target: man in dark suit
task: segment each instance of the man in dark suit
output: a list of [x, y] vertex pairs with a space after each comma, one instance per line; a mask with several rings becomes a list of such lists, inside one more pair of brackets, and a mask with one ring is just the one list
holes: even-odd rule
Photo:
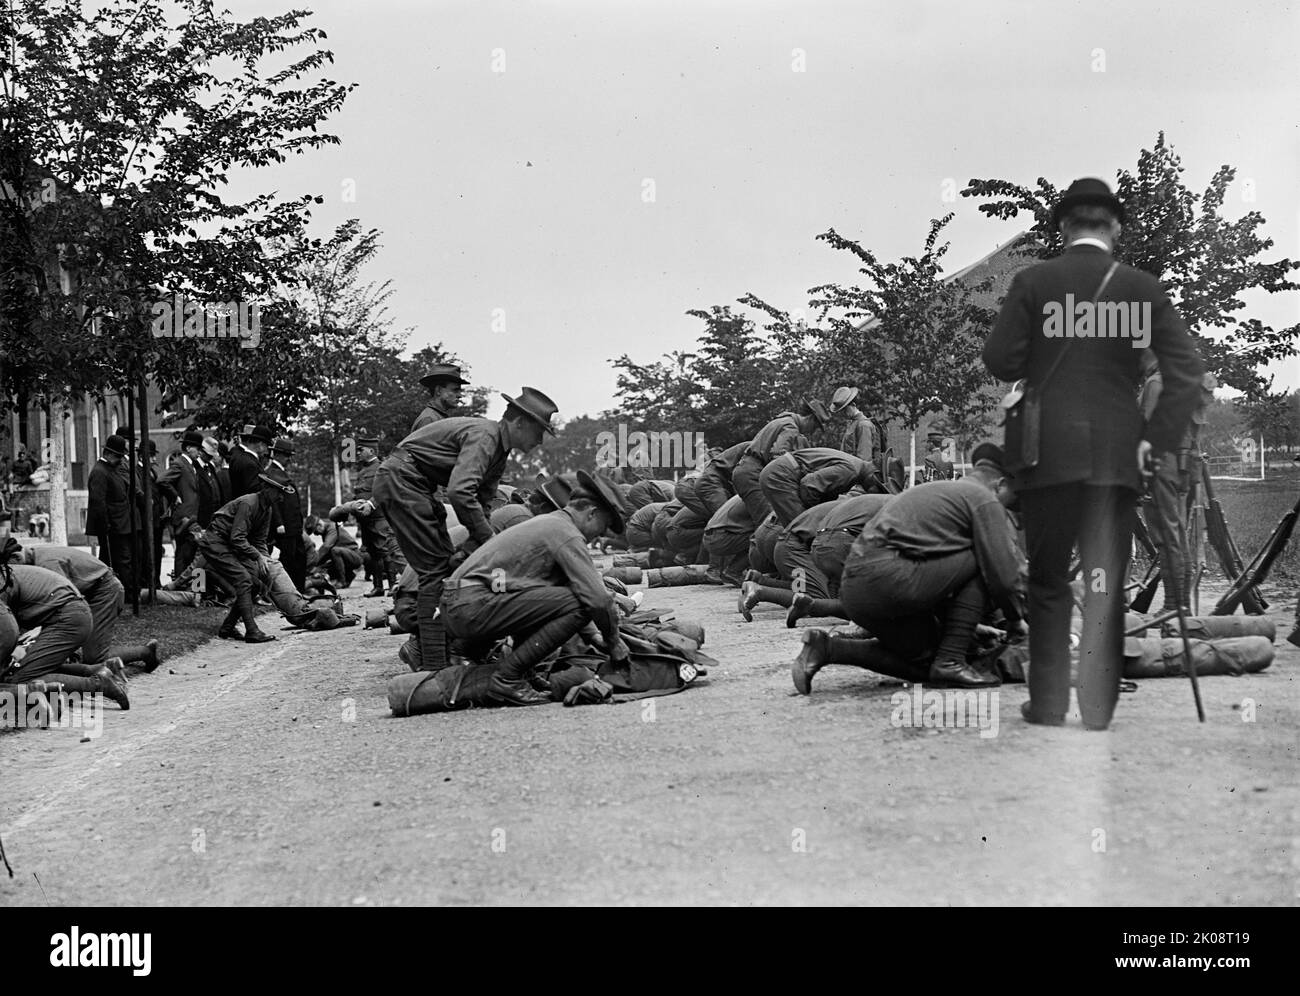
[[180, 577], [192, 562], [197, 551], [197, 536], [202, 530], [202, 509], [206, 503], [209, 523], [214, 508], [207, 473], [200, 465], [203, 439], [201, 434], [193, 430], [185, 432], [182, 438], [182, 449], [158, 481], [159, 489], [173, 500], [170, 522], [175, 548], [175, 565], [173, 577]]
[[246, 494], [256, 494], [260, 489], [258, 478], [263, 470], [274, 437], [267, 427], [259, 425], [244, 425], [238, 444], [231, 448], [227, 462], [232, 500]]
[[118, 578], [129, 590], [134, 581], [133, 556], [133, 541], [130, 516], [130, 493], [126, 479], [120, 471], [127, 453], [127, 441], [116, 433], [106, 440], [101, 457], [91, 469], [88, 481], [87, 531], [98, 538], [101, 559], [111, 567]]
[[306, 557], [303, 536], [303, 514], [297, 488], [287, 471], [286, 464], [291, 460], [293, 453], [293, 443], [283, 436], [274, 442], [265, 474], [279, 484], [290, 486], [293, 490], [282, 495], [276, 503], [277, 520], [274, 537], [282, 565], [297, 589], [301, 592], [306, 586]]
[[220, 465], [219, 445], [215, 437], [202, 437], [202, 445], [195, 464], [199, 491], [198, 523], [201, 528], [206, 529], [210, 523], [214, 512], [229, 500], [228, 489], [228, 477], [224, 484], [218, 473]]
[[[1174, 451], [1199, 398], [1202, 364], [1187, 328], [1154, 276], [1111, 259], [1124, 217], [1122, 205], [1102, 180], [1084, 179], [1073, 182], [1052, 213], [1067, 246], [1063, 254], [1017, 273], [982, 353], [990, 372], [1006, 381], [1024, 378], [1041, 393], [1040, 458], [1034, 467], [1024, 461], [1019, 430], [1008, 431], [1006, 455], [1020, 494], [1029, 554], [1030, 701], [1021, 708], [1027, 722], [1061, 725], [1069, 706], [1071, 593], [1068, 570], [1072, 548], [1078, 541], [1086, 594], [1077, 695], [1083, 722], [1088, 729], [1104, 730], [1112, 719], [1122, 673], [1123, 601], [1136, 500], [1149, 473], [1150, 454]], [[1165, 388], [1145, 426], [1136, 401], [1141, 351], [1148, 345], [1157, 357]], [[1110, 272], [1110, 279], [1094, 305], [1090, 303]]]

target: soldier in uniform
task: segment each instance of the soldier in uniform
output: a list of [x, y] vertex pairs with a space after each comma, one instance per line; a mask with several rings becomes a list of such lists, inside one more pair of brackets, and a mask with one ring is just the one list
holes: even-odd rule
[[113, 434], [105, 442], [101, 456], [92, 468], [88, 480], [88, 500], [87, 531], [98, 538], [100, 549], [100, 559], [109, 564], [124, 586], [134, 584], [133, 552], [134, 548], [130, 516], [130, 490], [119, 470], [127, 455], [127, 441], [119, 435]]
[[753, 439], [732, 473], [732, 484], [746, 505], [751, 521], [761, 523], [772, 510], [761, 487], [760, 475], [769, 462], [787, 452], [807, 447], [806, 435], [825, 425], [828, 420], [826, 409], [819, 401], [806, 401], [807, 414], [784, 412], [766, 424]]
[[854, 404], [859, 395], [858, 387], [839, 387], [833, 394], [830, 406], [830, 415], [843, 415], [847, 422], [841, 438], [840, 447], [843, 451], [859, 458], [872, 467], [878, 467], [881, 455], [880, 439], [874, 423]]
[[534, 690], [527, 679], [533, 668], [591, 622], [597, 627], [612, 661], [626, 660], [629, 652], [619, 633], [617, 607], [588, 554], [587, 544], [607, 531], [621, 533], [627, 509], [616, 485], [579, 470], [577, 487], [563, 510], [538, 516], [518, 525], [477, 549], [451, 576], [441, 600], [447, 628], [471, 658], [479, 658], [501, 637], [510, 636], [514, 647], [496, 664], [488, 695], [500, 704], [525, 706], [550, 702], [550, 696]]
[[749, 568], [750, 540], [755, 531], [755, 526], [749, 515], [748, 509], [741, 495], [733, 495], [706, 523], [702, 544], [708, 563], [708, 578], [711, 583], [725, 583], [740, 587], [743, 573]]
[[937, 431], [927, 432], [927, 441], [928, 451], [925, 457], [921, 474], [921, 483], [926, 483], [937, 480], [952, 480], [955, 475], [955, 468], [952, 462], [946, 459], [944, 452], [944, 437], [942, 433]]
[[231, 499], [244, 495], [257, 493], [260, 489], [259, 481], [274, 438], [269, 429], [260, 425], [244, 425], [238, 444], [231, 448], [227, 460]]
[[462, 375], [461, 367], [450, 364], [436, 364], [430, 373], [420, 379], [420, 384], [428, 390], [430, 398], [427, 405], [413, 423], [411, 430], [413, 432], [433, 422], [450, 417], [452, 412], [460, 403], [463, 386], [469, 383]]
[[[283, 485], [265, 474], [258, 474], [258, 491], [237, 497], [215, 513], [209, 529], [204, 532], [198, 544], [207, 568], [232, 588], [235, 594], [234, 604], [217, 632], [222, 639], [242, 638], [247, 643], [271, 642], [275, 637], [261, 631], [255, 620], [253, 606], [254, 585], [263, 573], [262, 560], [268, 556], [270, 531], [275, 517], [275, 505], [282, 496], [295, 493], [291, 485]], [[245, 628], [241, 635], [235, 626], [242, 618]]]
[[436, 617], [445, 579], [453, 572], [456, 552], [446, 529], [447, 512], [435, 492], [445, 486], [456, 517], [469, 532], [465, 550], [470, 553], [493, 537], [488, 511], [511, 451], [529, 452], [542, 442], [545, 433], [555, 434], [550, 421], [558, 409], [548, 396], [527, 386], [516, 399], [503, 394], [508, 406], [500, 423], [483, 418], [457, 417], [429, 423], [404, 438], [380, 467], [374, 482], [374, 503], [392, 525], [403, 555], [419, 577], [418, 622], [422, 670], [438, 670], [448, 665], [443, 625]]
[[378, 456], [379, 439], [374, 436], [361, 436], [356, 441], [357, 468], [353, 478], [352, 507], [370, 563], [373, 586], [363, 597], [382, 597], [385, 593], [385, 584], [396, 585], [407, 565], [391, 526], [376, 504], [374, 498], [374, 484], [381, 465]]
[[71, 581], [59, 573], [41, 567], [7, 563], [0, 559], [0, 634], [8, 634], [15, 639], [19, 632], [40, 628], [40, 632], [19, 665], [8, 660], [13, 646], [5, 639], [0, 648], [0, 682], [19, 684], [41, 679], [61, 683], [68, 692], [103, 694], [125, 711], [129, 708], [124, 669], [121, 660], [111, 659], [102, 663], [79, 663], [70, 659], [92, 637], [94, 622], [90, 608]]
[[760, 475], [760, 485], [769, 505], [783, 527], [788, 526], [802, 512], [857, 487], [865, 491], [874, 490], [878, 479], [871, 465], [855, 456], [849, 455], [838, 449], [815, 447], [789, 451], [770, 461]]
[[297, 590], [302, 591], [306, 585], [306, 558], [303, 537], [303, 516], [300, 498], [296, 486], [288, 473], [286, 465], [292, 458], [294, 450], [292, 442], [283, 436], [274, 441], [265, 474], [278, 483], [292, 488], [282, 495], [276, 505], [277, 519], [275, 545], [280, 549], [280, 560], [287, 574]]
[[718, 512], [730, 497], [736, 493], [732, 478], [735, 467], [748, 450], [751, 441], [745, 440], [730, 447], [713, 456], [705, 466], [696, 482], [695, 493], [702, 507], [701, 513], [708, 519]]
[[[201, 463], [203, 437], [200, 433], [190, 430], [183, 434], [181, 452], [176, 455], [171, 465], [158, 480], [159, 489], [172, 499], [170, 523], [175, 549], [173, 579], [182, 575], [192, 562], [197, 551], [197, 537], [204, 525], [202, 512], [205, 501], [210, 504], [211, 500], [209, 478]], [[208, 522], [212, 510], [208, 509]]]

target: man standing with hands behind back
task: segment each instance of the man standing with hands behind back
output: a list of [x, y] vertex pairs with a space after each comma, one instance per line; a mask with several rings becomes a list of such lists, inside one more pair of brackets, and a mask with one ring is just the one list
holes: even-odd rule
[[[1021, 712], [1030, 723], [1061, 725], [1069, 708], [1071, 591], [1068, 571], [1072, 548], [1078, 541], [1086, 593], [1077, 696], [1084, 727], [1104, 731], [1112, 718], [1122, 673], [1123, 600], [1136, 502], [1147, 477], [1150, 454], [1174, 451], [1199, 398], [1202, 363], [1185, 325], [1155, 277], [1111, 258], [1124, 220], [1124, 207], [1101, 179], [1078, 179], [1070, 186], [1052, 213], [1066, 247], [1062, 255], [1017, 272], [982, 354], [992, 374], [1009, 382], [1023, 377], [1042, 399], [1038, 457], [1022, 448], [1022, 432], [1009, 430], [1005, 456], [1016, 477], [1028, 544], [1029, 582], [1030, 699]], [[1165, 389], [1145, 426], [1135, 398], [1143, 346], [1149, 346], [1158, 358]]]

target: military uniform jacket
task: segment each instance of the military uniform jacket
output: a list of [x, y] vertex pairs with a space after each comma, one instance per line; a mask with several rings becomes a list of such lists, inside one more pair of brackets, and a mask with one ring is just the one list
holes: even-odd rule
[[1071, 294], [1076, 309], [1090, 302], [1113, 259], [1107, 251], [1090, 245], [1073, 245], [1060, 256], [1017, 272], [982, 352], [985, 363], [994, 375], [1009, 382], [1025, 377], [1031, 385], [1039, 383], [1063, 349], [1069, 349], [1042, 394], [1039, 466], [1017, 474], [1018, 489], [1032, 489], [1070, 483], [1121, 486], [1137, 491], [1142, 486], [1136, 456], [1139, 440], [1146, 438], [1156, 453], [1174, 451], [1198, 402], [1203, 367], [1192, 338], [1155, 277], [1128, 265], [1119, 265], [1101, 301], [1128, 305], [1127, 312], [1149, 315], [1149, 345], [1157, 357], [1165, 388], [1145, 428], [1136, 400], [1142, 342], [1137, 337], [1075, 338], [1049, 334], [1049, 320], [1063, 311]]
[[857, 457], [872, 466], [876, 466], [880, 453], [879, 439], [874, 423], [860, 412], [846, 428], [842, 436], [840, 448], [845, 452]]
[[34, 566], [58, 573], [69, 580], [82, 595], [92, 592], [105, 578], [113, 576], [110, 566], [86, 552], [75, 548], [41, 545], [28, 548], [32, 551]]
[[274, 516], [274, 506], [259, 493], [239, 496], [214, 513], [209, 532], [241, 559], [255, 559], [269, 555], [268, 537]]
[[505, 426], [492, 420], [472, 417], [453, 417], [430, 423], [403, 439], [388, 459], [409, 457], [433, 491], [440, 486], [446, 486], [448, 498], [460, 524], [465, 526], [476, 543], [485, 543], [494, 536], [488, 517], [510, 451], [504, 436]]
[[798, 468], [800, 487], [807, 497], [819, 503], [832, 499], [857, 485], [865, 486], [865, 480], [870, 476], [870, 469], [862, 460], [833, 448], [815, 447], [791, 451], [788, 456], [795, 461]]
[[344, 528], [329, 520], [323, 520], [322, 544], [319, 549], [319, 554], [327, 556], [333, 548], [358, 550], [358, 545], [354, 537]]
[[451, 417], [450, 413], [443, 410], [430, 403], [422, 411], [417, 417], [412, 426], [411, 433], [431, 423]]
[[749, 444], [746, 453], [756, 458], [765, 465], [777, 456], [806, 446], [806, 441], [800, 433], [795, 414], [790, 412], [783, 412], [764, 426]]
[[375, 478], [381, 465], [381, 461], [377, 457], [368, 463], [358, 466], [353, 477], [352, 500], [373, 500], [373, 491]]
[[0, 604], [6, 605], [23, 631], [49, 623], [63, 606], [69, 603], [84, 600], [71, 581], [58, 572], [31, 565], [11, 564], [12, 584], [0, 594]]
[[100, 458], [93, 466], [88, 479], [88, 502], [87, 531], [95, 536], [131, 534], [128, 485], [117, 470]]
[[750, 533], [754, 531], [755, 527], [741, 496], [735, 495], [727, 500], [710, 519], [706, 526], [706, 532], [713, 530], [735, 533]]
[[262, 461], [258, 456], [241, 445], [237, 445], [230, 450], [227, 464], [230, 486], [230, 495], [232, 499], [243, 495], [255, 493], [261, 488], [258, 477], [263, 471]]

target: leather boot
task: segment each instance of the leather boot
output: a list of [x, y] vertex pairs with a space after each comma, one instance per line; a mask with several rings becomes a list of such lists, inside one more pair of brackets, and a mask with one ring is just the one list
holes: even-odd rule
[[503, 657], [491, 679], [488, 689], [488, 698], [504, 705], [523, 706], [544, 704], [552, 701], [549, 695], [540, 693], [533, 688], [529, 680], [530, 671], [549, 654], [582, 629], [583, 623], [581, 615], [573, 612], [547, 623], [532, 634], [527, 640]]
[[376, 580], [372, 589], [363, 593], [362, 597], [382, 597], [386, 594], [382, 580]]
[[844, 614], [842, 603], [837, 599], [815, 599], [804, 592], [793, 597], [787, 617], [786, 624], [788, 628], [794, 628], [799, 619], [810, 616], [815, 617], [825, 617], [832, 616], [842, 618], [847, 618]]
[[119, 705], [121, 711], [129, 711], [130, 705], [124, 681], [120, 683], [108, 667], [101, 667], [90, 680], [98, 682], [99, 686], [95, 691], [100, 691], [109, 699]]
[[791, 672], [794, 687], [800, 695], [810, 695], [812, 680], [815, 674], [830, 661], [829, 635], [826, 631], [817, 629], [805, 629], [802, 634], [803, 649], [792, 663]]
[[232, 605], [225, 619], [219, 628], [217, 636], [222, 639], [242, 639], [243, 634], [235, 627], [241, 616], [240, 609], [237, 603]]
[[759, 602], [758, 586], [754, 581], [746, 580], [742, 585], [738, 597], [737, 608], [746, 622], [753, 622], [752, 609]]
[[237, 602], [240, 615], [244, 621], [245, 631], [244, 642], [251, 644], [263, 643], [272, 641], [277, 638], [260, 630], [255, 619], [253, 608], [251, 592], [245, 592]]
[[109, 658], [119, 658], [123, 664], [139, 664], [145, 673], [152, 673], [157, 667], [159, 663], [158, 654], [158, 641], [154, 639], [143, 645], [132, 645], [119, 648], [111, 648], [108, 652]]

